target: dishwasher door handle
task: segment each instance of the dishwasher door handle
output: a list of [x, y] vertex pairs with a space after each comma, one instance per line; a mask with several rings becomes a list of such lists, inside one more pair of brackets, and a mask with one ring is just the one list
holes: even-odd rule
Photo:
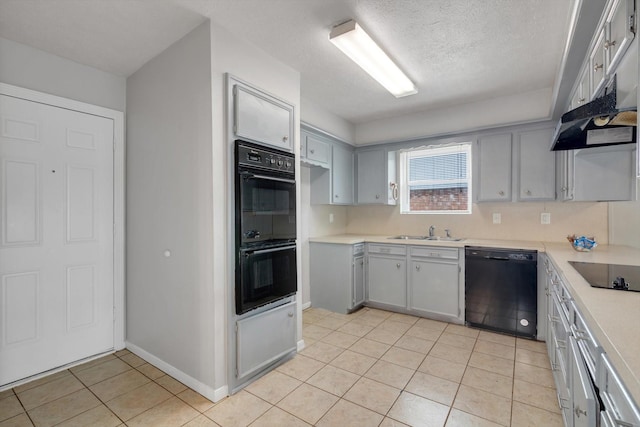
[[492, 260], [503, 261], [508, 261], [511, 259], [508, 257], [503, 257], [489, 256], [485, 256], [484, 258]]

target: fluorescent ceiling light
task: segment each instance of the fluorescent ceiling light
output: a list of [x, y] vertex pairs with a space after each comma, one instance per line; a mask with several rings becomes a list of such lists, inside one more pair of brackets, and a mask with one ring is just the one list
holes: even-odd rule
[[416, 87], [409, 79], [385, 53], [354, 20], [350, 20], [333, 28], [329, 36], [330, 41], [335, 45], [344, 53], [396, 97], [402, 97], [417, 93]]

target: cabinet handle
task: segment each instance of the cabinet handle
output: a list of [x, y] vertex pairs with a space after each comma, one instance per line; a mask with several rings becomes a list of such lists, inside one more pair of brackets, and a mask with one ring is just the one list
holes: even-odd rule
[[500, 191], [497, 193], [501, 196], [504, 196], [505, 192], [501, 190], [502, 191]]
[[336, 199], [340, 197], [336, 194], [336, 195], [333, 196], [336, 198]]
[[314, 154], [315, 152], [315, 150], [313, 149], [311, 149], [309, 150], [311, 154]]
[[288, 317], [293, 317], [294, 313], [292, 311], [288, 313]]
[[420, 265], [416, 265], [416, 267], [415, 265], [416, 271], [420, 271]]
[[377, 199], [379, 199], [380, 197], [377, 193], [375, 197]]
[[603, 64], [598, 64], [596, 63], [593, 68], [593, 69], [596, 73], [598, 70], [603, 68]]
[[583, 98], [578, 99], [578, 103], [582, 104], [583, 103], [587, 100], [583, 97]]
[[530, 190], [526, 190], [525, 194], [530, 196], [532, 194]]
[[616, 41], [615, 40], [611, 41], [607, 40], [604, 44], [604, 49], [608, 50], [609, 48], [614, 46], [616, 45]]
[[392, 192], [392, 196], [393, 200], [397, 201], [398, 199], [398, 186], [396, 183], [392, 182], [391, 181], [390, 185]]
[[560, 340], [558, 339], [556, 340], [558, 344], [557, 346], [558, 348], [565, 349], [566, 347], [566, 340]]
[[587, 416], [587, 411], [585, 410], [581, 410], [579, 406], [576, 406], [574, 412], [578, 418], [582, 415]]
[[284, 136], [282, 139], [283, 142], [287, 142], [289, 138], [288, 136]]
[[574, 332], [574, 336], [577, 342], [582, 340], [586, 341], [589, 340], [588, 334], [586, 331], [578, 329], [575, 329]]
[[396, 266], [398, 269], [402, 266], [401, 265], [400, 263], [397, 263]]

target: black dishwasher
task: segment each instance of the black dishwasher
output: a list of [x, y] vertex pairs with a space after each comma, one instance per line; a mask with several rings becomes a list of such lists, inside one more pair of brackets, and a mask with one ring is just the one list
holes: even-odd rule
[[472, 247], [465, 247], [465, 319], [468, 326], [476, 327], [527, 338], [535, 338], [537, 330], [537, 251]]

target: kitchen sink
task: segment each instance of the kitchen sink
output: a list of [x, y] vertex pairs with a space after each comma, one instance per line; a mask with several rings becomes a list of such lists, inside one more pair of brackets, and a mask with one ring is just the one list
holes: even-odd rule
[[422, 236], [402, 235], [395, 236], [389, 237], [389, 239], [402, 240], [418, 240], [441, 241], [463, 241], [463, 238], [445, 237], [431, 236], [433, 237], [427, 236]]

